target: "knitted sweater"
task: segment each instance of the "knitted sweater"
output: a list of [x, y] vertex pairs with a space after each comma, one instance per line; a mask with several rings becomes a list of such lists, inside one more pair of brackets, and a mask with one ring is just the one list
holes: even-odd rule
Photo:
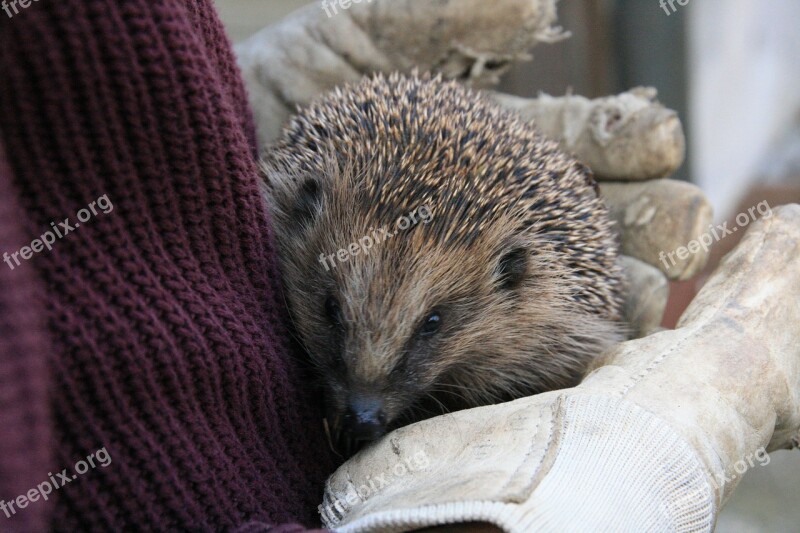
[[0, 12], [0, 255], [0, 500], [0, 530], [40, 530], [49, 524], [54, 530], [193, 530], [296, 531], [300, 526], [268, 526], [295, 522], [316, 525], [323, 480], [334, 468], [321, 428], [319, 394], [311, 388], [300, 355], [291, 348], [268, 217], [258, 192], [254, 127], [229, 42], [209, 0], [41, 0]]

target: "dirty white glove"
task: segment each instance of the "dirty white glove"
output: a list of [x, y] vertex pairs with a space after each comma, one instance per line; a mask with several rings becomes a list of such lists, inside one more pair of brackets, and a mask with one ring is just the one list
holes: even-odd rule
[[445, 77], [478, 86], [495, 83], [512, 62], [528, 58], [530, 48], [540, 42], [552, 42], [566, 36], [556, 25], [556, 0], [460, 0], [456, 2], [430, 2], [414, 0], [363, 0], [329, 17], [317, 2], [297, 11], [276, 25], [264, 29], [235, 48], [255, 114], [261, 145], [277, 137], [283, 124], [298, 106], [307, 105], [313, 98], [342, 84], [358, 82], [363, 76], [377, 72], [409, 72], [414, 69], [441, 72]]
[[717, 514], [746, 469], [769, 460], [766, 452], [800, 445], [800, 283], [800, 205], [777, 208], [772, 217], [754, 224], [738, 247], [724, 261], [684, 315], [677, 329], [620, 345], [597, 362], [596, 369], [578, 387], [438, 417], [396, 431], [347, 462], [330, 478], [321, 510], [326, 525], [339, 531], [407, 531], [439, 524], [487, 522], [513, 532], [548, 531], [711, 531]]

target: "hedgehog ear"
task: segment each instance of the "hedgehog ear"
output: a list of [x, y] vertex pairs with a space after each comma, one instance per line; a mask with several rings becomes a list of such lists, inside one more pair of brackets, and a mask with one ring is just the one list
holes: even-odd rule
[[317, 180], [313, 179], [308, 179], [299, 187], [294, 207], [295, 219], [304, 224], [313, 221], [317, 213], [322, 200], [322, 194], [320, 186]]
[[518, 246], [506, 251], [502, 256], [498, 264], [497, 271], [497, 279], [498, 285], [501, 290], [512, 290], [517, 288], [525, 278], [528, 269], [529, 255], [529, 251], [524, 247]]

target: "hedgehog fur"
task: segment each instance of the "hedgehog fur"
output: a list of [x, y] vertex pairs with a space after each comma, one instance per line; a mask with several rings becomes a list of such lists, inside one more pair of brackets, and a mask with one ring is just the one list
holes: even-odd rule
[[[616, 233], [589, 170], [520, 118], [472, 90], [428, 76], [380, 75], [336, 90], [301, 110], [287, 125], [281, 138], [267, 148], [264, 160], [264, 193], [274, 219], [283, 279], [294, 327], [322, 379], [331, 423], [337, 435], [368, 441], [384, 431], [444, 411], [492, 403], [577, 384], [589, 360], [621, 339], [620, 311], [622, 290]], [[395, 235], [352, 254], [350, 245], [376, 236], [379, 228], [390, 228]], [[397, 221], [425, 207], [431, 220], [398, 231]], [[345, 261], [335, 254], [346, 249]]]

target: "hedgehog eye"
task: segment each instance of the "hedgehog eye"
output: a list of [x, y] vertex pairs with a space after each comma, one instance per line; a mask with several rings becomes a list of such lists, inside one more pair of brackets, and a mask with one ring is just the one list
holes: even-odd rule
[[314, 218], [322, 197], [320, 185], [315, 179], [308, 179], [302, 184], [297, 193], [294, 209], [295, 215], [298, 220], [304, 223], [311, 222]]
[[529, 253], [526, 248], [521, 247], [517, 247], [505, 253], [500, 260], [498, 267], [498, 276], [501, 289], [508, 290], [514, 289], [520, 285], [524, 279], [527, 272], [528, 260]]
[[328, 296], [324, 304], [324, 309], [326, 317], [332, 325], [339, 327], [343, 326], [342, 312], [338, 300], [332, 296]]
[[437, 311], [433, 311], [423, 321], [419, 331], [419, 335], [423, 337], [429, 337], [434, 335], [440, 330], [442, 321], [440, 313]]

